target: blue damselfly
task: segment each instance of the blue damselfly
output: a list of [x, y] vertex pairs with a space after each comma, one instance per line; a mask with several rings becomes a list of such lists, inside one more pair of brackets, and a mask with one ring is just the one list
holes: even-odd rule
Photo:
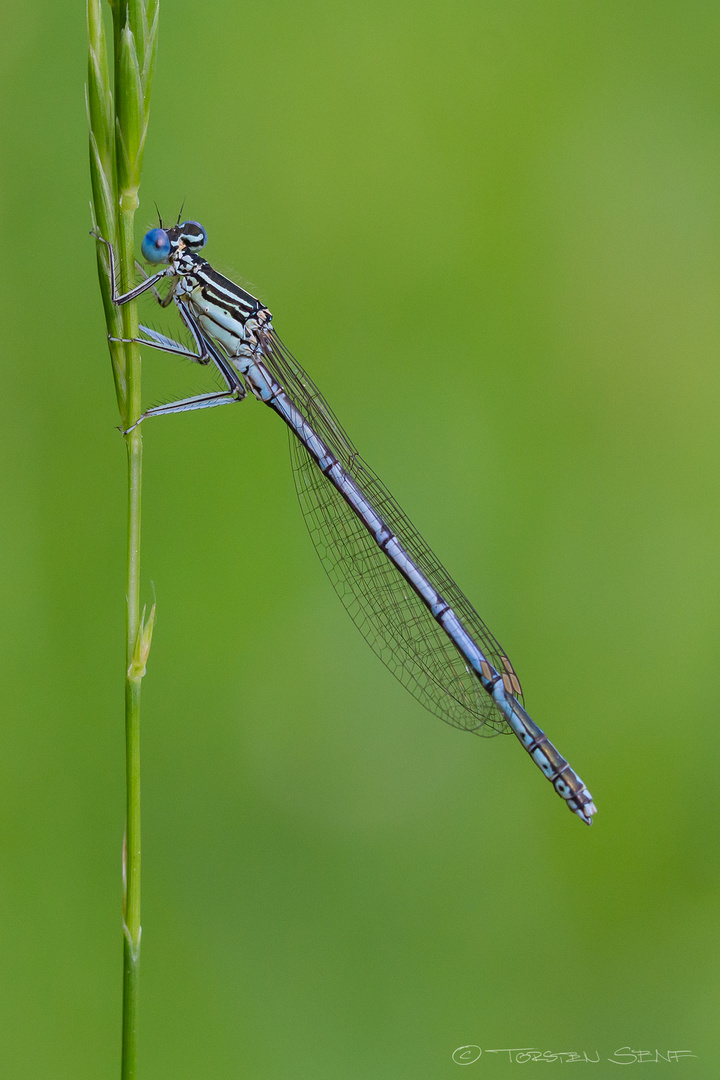
[[[240, 402], [249, 392], [275, 411], [288, 426], [294, 477], [303, 514], [316, 549], [336, 591], [366, 640], [404, 686], [428, 709], [453, 726], [482, 735], [512, 731], [572, 811], [589, 825], [596, 810], [589, 790], [523, 708], [521, 683], [503, 649], [376, 475], [361, 458], [316, 386], [277, 336], [270, 312], [259, 300], [213, 269], [198, 253], [208, 240], [204, 228], [192, 220], [172, 227], [151, 229], [144, 237], [141, 250], [148, 262], [165, 266], [125, 294], [116, 294], [113, 249], [107, 242], [113, 301], [120, 306], [150, 289], [164, 308], [173, 302], [195, 346], [193, 350], [143, 325], [140, 343], [217, 368], [227, 389], [147, 409], [137, 422], [156, 416]], [[155, 287], [165, 278], [172, 284], [164, 298]]]

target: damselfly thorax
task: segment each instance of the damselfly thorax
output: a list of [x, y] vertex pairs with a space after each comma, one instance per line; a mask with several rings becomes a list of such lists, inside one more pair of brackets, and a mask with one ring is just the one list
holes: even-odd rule
[[168, 297], [187, 307], [204, 333], [223, 347], [230, 359], [242, 358], [251, 359], [259, 346], [258, 331], [269, 326], [272, 319], [270, 311], [256, 298], [226, 277], [214, 270], [206, 260], [185, 246], [180, 238], [176, 252], [169, 265], [172, 275], [172, 282]]

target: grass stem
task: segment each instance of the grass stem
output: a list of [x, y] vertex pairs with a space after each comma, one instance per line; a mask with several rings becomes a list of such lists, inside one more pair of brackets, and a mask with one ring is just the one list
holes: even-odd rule
[[[90, 162], [94, 216], [99, 233], [114, 246], [118, 281], [123, 285], [132, 281], [134, 274], [134, 222], [148, 122], [150, 89], [156, 53], [159, 0], [110, 0], [113, 23], [113, 81], [112, 86], [101, 0], [87, 0], [88, 37], [89, 47], [87, 101], [90, 136]], [[142, 434], [137, 427], [125, 435], [128, 462], [127, 509], [126, 652], [125, 662], [126, 826], [123, 853], [123, 992], [121, 1080], [137, 1078], [139, 1009], [138, 999], [141, 933], [140, 698], [155, 617], [154, 606], [147, 621], [140, 609], [140, 558], [142, 466]], [[138, 345], [128, 340], [138, 336], [138, 316], [134, 301], [119, 308], [112, 301], [107, 248], [97, 241], [98, 272], [107, 328], [109, 340], [110, 354], [122, 429], [127, 432], [141, 414], [141, 357]]]

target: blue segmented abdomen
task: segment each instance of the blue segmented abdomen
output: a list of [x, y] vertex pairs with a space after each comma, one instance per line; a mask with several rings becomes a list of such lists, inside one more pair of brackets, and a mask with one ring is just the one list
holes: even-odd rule
[[[343, 584], [351, 583], [352, 597], [340, 594], [348, 610], [376, 652], [422, 703], [452, 724], [475, 731], [486, 722], [486, 707], [498, 713], [567, 806], [588, 825], [597, 809], [587, 788], [515, 697], [521, 693], [519, 682], [510, 662], [485, 629], [493, 649], [493, 664], [447, 598], [438, 590], [368, 496], [351, 475], [305, 415], [267, 368], [275, 355], [266, 348], [262, 356], [243, 362], [243, 374], [256, 395], [279, 414], [302, 446], [322, 482], [316, 487], [312, 480], [297, 489], [302, 502], [309, 489], [316, 497], [302, 508], [307, 518], [322, 508], [325, 526], [336, 524], [335, 541], [331, 564]], [[443, 640], [453, 645], [488, 705], [483, 708], [475, 697], [469, 704], [465, 687], [463, 702], [455, 695], [453, 678], [443, 677], [447, 687], [439, 694], [433, 673], [435, 641], [426, 630], [412, 638], [403, 631], [407, 615], [398, 613], [401, 606], [408, 610], [410, 595], [403, 595], [401, 605], [394, 605], [398, 586], [378, 585], [379, 562], [370, 554], [365, 575], [357, 570], [358, 534], [353, 533], [352, 571], [342, 555], [343, 533], [337, 530], [339, 521], [346, 533], [351, 516], [343, 518], [337, 502], [330, 507], [324, 490], [329, 482], [362, 527], [372, 546], [361, 545], [365, 554], [379, 552], [422, 604], [429, 624], [441, 629]], [[457, 722], [459, 705], [471, 715], [481, 715], [480, 726]], [[310, 411], [321, 401], [315, 387], [304, 395], [303, 405]], [[313, 537], [324, 565], [331, 545]], [[399, 649], [400, 665], [387, 659], [386, 648]], [[414, 666], [421, 676], [414, 675], [416, 687], [404, 676], [406, 668]], [[385, 589], [392, 601], [379, 608], [376, 598]], [[360, 460], [353, 449], [344, 455], [351, 466]], [[452, 671], [445, 648], [441, 660], [443, 670]], [[368, 630], [368, 611], [376, 618]], [[403, 514], [390, 502], [396, 513]]]

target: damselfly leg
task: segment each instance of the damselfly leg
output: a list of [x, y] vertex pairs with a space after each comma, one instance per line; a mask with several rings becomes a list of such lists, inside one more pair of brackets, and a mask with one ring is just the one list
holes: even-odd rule
[[151, 408], [142, 413], [135, 424], [129, 428], [126, 434], [149, 417], [200, 410], [240, 402], [246, 397], [247, 392], [238, 374], [229, 362], [216, 348], [211, 342], [203, 337], [193, 318], [182, 306], [178, 305], [185, 322], [204, 353], [198, 356], [185, 350], [180, 344], [165, 336], [144, 326], [139, 327], [149, 339], [134, 339], [139, 343], [173, 355], [185, 356], [203, 364], [214, 363], [228, 389], [224, 391], [190, 397]]

